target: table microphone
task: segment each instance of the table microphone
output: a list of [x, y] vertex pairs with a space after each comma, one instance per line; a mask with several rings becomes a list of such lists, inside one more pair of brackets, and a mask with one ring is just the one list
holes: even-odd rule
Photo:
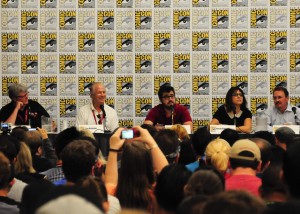
[[233, 110], [234, 118], [233, 116], [234, 122], [235, 127], [236, 125], [236, 108], [237, 107], [233, 106]]
[[299, 125], [299, 119], [297, 115], [297, 113], [296, 109], [297, 111], [296, 107], [292, 107], [292, 110], [294, 114], [294, 118], [297, 125]]
[[100, 105], [100, 108], [103, 113], [103, 118], [105, 118], [106, 117], [106, 113], [104, 109], [104, 105], [102, 105], [104, 104]]
[[169, 106], [171, 107], [171, 120], [173, 126], [174, 123], [174, 105]]

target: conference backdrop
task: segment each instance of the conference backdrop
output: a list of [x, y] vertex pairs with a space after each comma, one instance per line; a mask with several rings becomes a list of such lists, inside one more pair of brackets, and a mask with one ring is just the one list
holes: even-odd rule
[[59, 124], [59, 130], [65, 120], [70, 126], [75, 124], [76, 111], [82, 106], [90, 102], [89, 89], [92, 82], [98, 81], [103, 82], [107, 90], [107, 104], [115, 108], [120, 120], [120, 126], [130, 126], [142, 123], [149, 110], [160, 102], [156, 94], [160, 86], [169, 82], [173, 85], [176, 91], [177, 102], [187, 107], [192, 115], [194, 128], [207, 125], [217, 108], [224, 103], [226, 93], [231, 86], [238, 86], [245, 92], [249, 108], [254, 116], [263, 111], [272, 104], [272, 89], [278, 85], [288, 87], [291, 103], [300, 106], [300, 0], [134, 0], [1, 0], [1, 66], [2, 106], [10, 101], [7, 95], [9, 85], [16, 82], [27, 84], [31, 99], [39, 101]]

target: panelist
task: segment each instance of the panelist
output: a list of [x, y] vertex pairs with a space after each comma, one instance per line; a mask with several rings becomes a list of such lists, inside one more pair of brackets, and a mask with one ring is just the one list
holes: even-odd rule
[[298, 116], [300, 112], [300, 110], [298, 107], [290, 105], [289, 102], [289, 93], [287, 89], [281, 86], [278, 86], [274, 88], [273, 92], [273, 96], [274, 106], [266, 110], [265, 113], [268, 119], [268, 124], [269, 126], [278, 125], [299, 125], [300, 123]]
[[219, 107], [218, 109], [213, 116], [213, 118], [210, 124], [211, 125], [227, 124], [228, 125], [236, 125], [236, 129], [238, 132], [245, 133], [249, 133], [251, 132], [252, 124], [252, 114], [248, 109], [246, 106], [247, 103], [245, 98], [244, 93], [239, 87], [231, 87], [227, 93], [226, 95], [225, 104]]
[[106, 89], [105, 87], [102, 83], [98, 82], [94, 82], [90, 88], [90, 91], [91, 103], [84, 106], [80, 108], [77, 114], [76, 119], [76, 126], [79, 127], [79, 125], [99, 125], [103, 126], [102, 130], [105, 131], [113, 131], [117, 128], [119, 127], [118, 118], [117, 114], [115, 110], [109, 106], [105, 104], [106, 94]]
[[148, 124], [154, 126], [157, 130], [161, 129], [164, 125], [171, 125], [178, 124], [189, 125], [192, 132], [192, 119], [188, 110], [185, 106], [178, 104], [176, 104], [175, 91], [173, 87], [169, 84], [166, 84], [161, 86], [158, 92], [158, 96], [161, 103], [150, 110], [148, 114], [145, 119], [144, 124]]
[[41, 116], [50, 117], [47, 111], [37, 102], [33, 100], [29, 100], [28, 96], [29, 94], [27, 87], [24, 84], [14, 83], [9, 86], [8, 94], [11, 102], [6, 105], [1, 109], [0, 114], [0, 118], [1, 122], [12, 123], [12, 125], [29, 125], [32, 127], [41, 127]]

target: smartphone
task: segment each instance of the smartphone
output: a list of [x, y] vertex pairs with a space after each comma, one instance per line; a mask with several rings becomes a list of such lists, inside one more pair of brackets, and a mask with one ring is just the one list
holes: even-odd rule
[[34, 128], [30, 128], [27, 130], [32, 131], [36, 131], [38, 129]]
[[139, 134], [137, 130], [133, 129], [129, 129], [127, 130], [123, 130], [121, 133], [121, 138], [124, 139], [132, 139], [139, 136]]

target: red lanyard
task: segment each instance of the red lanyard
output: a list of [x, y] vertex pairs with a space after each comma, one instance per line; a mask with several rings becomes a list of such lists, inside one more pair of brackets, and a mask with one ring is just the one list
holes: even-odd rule
[[102, 114], [100, 119], [99, 117], [99, 124], [97, 121], [94, 110], [92, 110], [93, 115], [94, 119], [96, 125], [101, 124], [102, 124], [103, 118], [103, 114]]
[[25, 120], [20, 114], [19, 112], [18, 115], [17, 115], [20, 120], [24, 123], [24, 126], [27, 122], [28, 116], [28, 109], [26, 109], [25, 114], [24, 118], [25, 116]]

